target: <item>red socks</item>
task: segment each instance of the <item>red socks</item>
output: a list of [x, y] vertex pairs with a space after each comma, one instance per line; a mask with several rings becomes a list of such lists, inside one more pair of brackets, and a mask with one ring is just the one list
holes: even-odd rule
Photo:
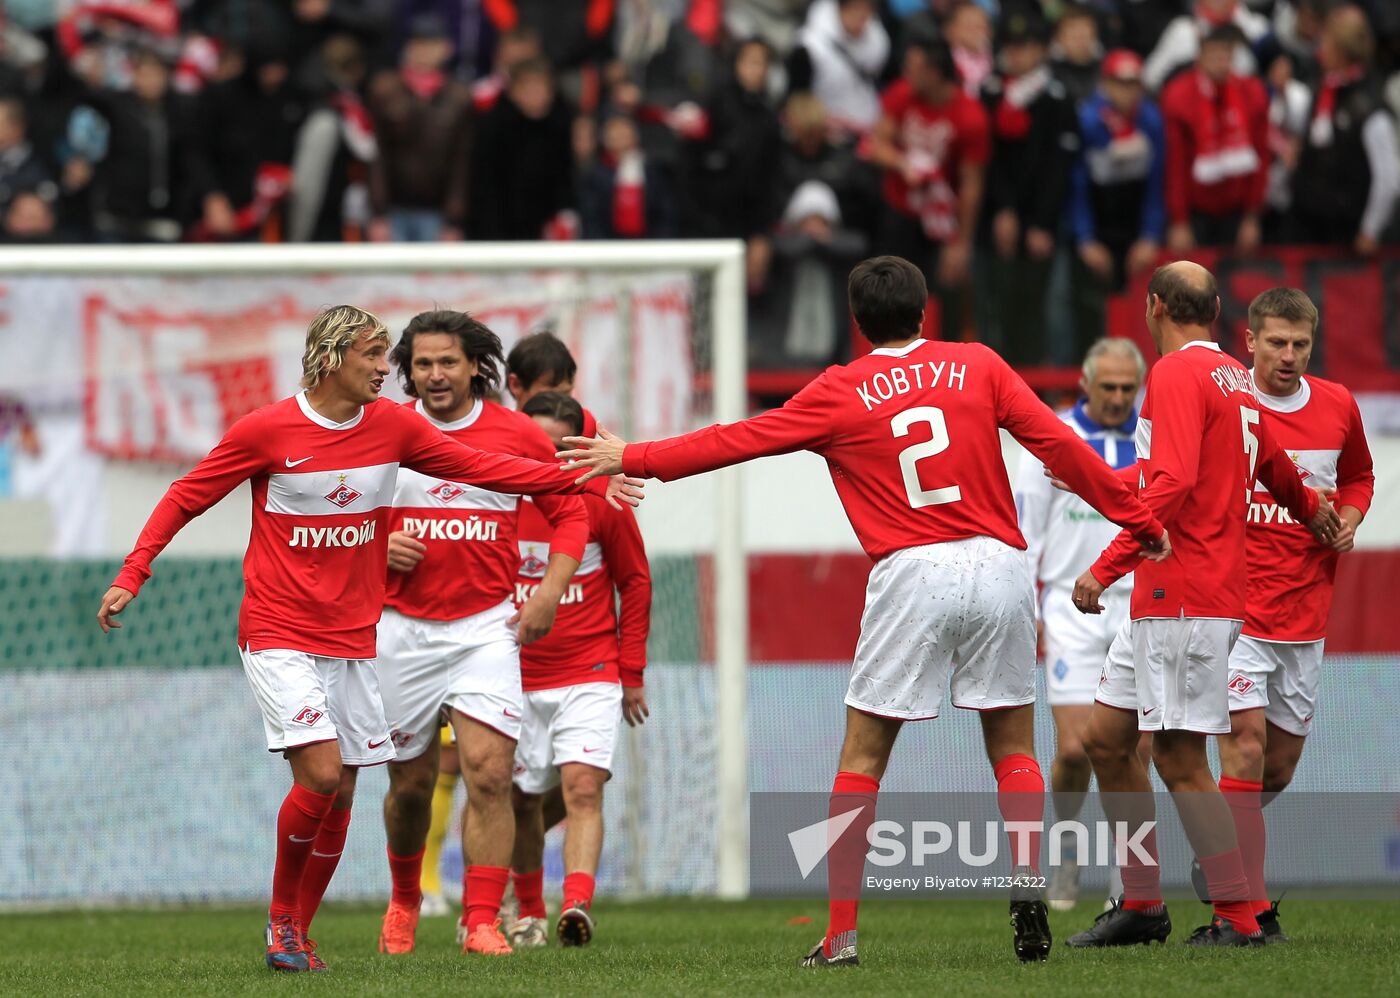
[[512, 870], [511, 876], [519, 906], [519, 917], [545, 918], [547, 913], [543, 897], [543, 867], [531, 872], [523, 873]]
[[[1004, 823], [1039, 823], [1043, 822], [1045, 790], [1043, 776], [1035, 758], [1024, 754], [1013, 754], [1002, 758], [993, 767], [998, 789], [998, 804]], [[1042, 833], [1038, 831], [1008, 829], [1013, 867], [1029, 866], [1038, 875]]]
[[1199, 863], [1205, 875], [1216, 914], [1227, 921], [1241, 934], [1252, 935], [1259, 931], [1253, 904], [1249, 899], [1252, 895], [1244, 871], [1239, 848], [1211, 857], [1199, 857]]
[[1256, 913], [1270, 909], [1265, 886], [1264, 870], [1267, 841], [1266, 827], [1261, 804], [1262, 782], [1238, 779], [1223, 775], [1218, 784], [1230, 807], [1235, 825], [1244, 872], [1249, 888], [1249, 897]]
[[829, 921], [824, 944], [826, 955], [831, 956], [854, 941], [865, 859], [868, 850], [867, 833], [874, 820], [879, 781], [870, 776], [842, 771], [835, 776], [828, 811], [829, 819], [860, 809], [859, 815], [853, 820], [828, 851], [827, 860], [829, 903]]
[[493, 923], [498, 917], [505, 890], [510, 876], [510, 871], [508, 867], [486, 866], [472, 864], [467, 868], [465, 876], [464, 910], [462, 922], [470, 933], [480, 925]]
[[[1153, 860], [1153, 865], [1145, 865], [1135, 850], [1128, 850], [1126, 860], [1120, 869], [1124, 894], [1123, 909], [1135, 911], [1153, 911], [1162, 905], [1160, 882], [1160, 870], [1155, 827], [1142, 838], [1140, 848]], [[1130, 837], [1133, 829], [1129, 829]]]
[[572, 872], [566, 874], [563, 884], [563, 896], [566, 906], [571, 902], [582, 902], [585, 907], [590, 907], [595, 889], [595, 879], [593, 875], [583, 872]]
[[388, 848], [387, 853], [392, 883], [391, 904], [416, 909], [422, 900], [421, 881], [423, 861], [425, 850], [421, 849], [411, 856], [398, 856]]
[[343, 852], [351, 817], [351, 808], [338, 809], [333, 807], [326, 815], [314, 843], [304, 871], [300, 893], [301, 926], [304, 932], [308, 930], [340, 860]]
[[301, 886], [311, 853], [322, 825], [335, 799], [335, 794], [319, 794], [299, 784], [293, 784], [279, 811], [277, 823], [277, 846], [269, 914], [273, 917], [288, 915], [299, 919]]

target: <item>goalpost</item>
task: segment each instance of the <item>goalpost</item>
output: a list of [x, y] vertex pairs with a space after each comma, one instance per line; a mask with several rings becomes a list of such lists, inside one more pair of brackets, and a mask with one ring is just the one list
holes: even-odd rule
[[[484, 316], [509, 345], [538, 321], [569, 332], [570, 346], [596, 344], [595, 354], [580, 356], [580, 399], [629, 439], [747, 416], [745, 298], [742, 242], [734, 241], [381, 244], [367, 245], [97, 246], [0, 248], [0, 327], [13, 330], [9, 375], [0, 372], [0, 404], [12, 395], [60, 439], [60, 425], [77, 437], [78, 469], [95, 450], [95, 481], [129, 507], [159, 497], [131, 491], [133, 476], [171, 481], [209, 444], [213, 427], [271, 384], [280, 398], [294, 390], [286, 360], [292, 327], [304, 328], [322, 291], [359, 303], [381, 301], [392, 332], [403, 316], [434, 307], [477, 309], [477, 299], [491, 300], [500, 317]], [[694, 571], [696, 621], [674, 621], [701, 633], [692, 642], [713, 665], [712, 755], [714, 770], [712, 890], [723, 898], [743, 898], [748, 892], [747, 568], [741, 519], [742, 471], [736, 468], [714, 474], [692, 516], [712, 519], [712, 560]], [[40, 497], [0, 502], [0, 533], [42, 578], [30, 590], [42, 589], [51, 566], [68, 564], [84, 588], [68, 595], [84, 610], [102, 591], [87, 592], [109, 569], [133, 510], [91, 507], [99, 525], [67, 516], [59, 488], [45, 501]], [[99, 644], [79, 629], [86, 616], [73, 609], [72, 648], [60, 647], [72, 670], [99, 671], [118, 643]], [[202, 568], [172, 600], [209, 598], [192, 617], [214, 631], [228, 622], [208, 608], [226, 595]], [[267, 329], [227, 346], [230, 334], [203, 313], [228, 307], [228, 315], [252, 316]], [[644, 532], [666, 522], [668, 495], [683, 493], [670, 484], [644, 505]], [[161, 635], [158, 655], [186, 655], [198, 635]], [[20, 620], [0, 627], [0, 642], [15, 647], [35, 637]], [[212, 551], [229, 540], [209, 536], [238, 520], [216, 520], [193, 544]], [[130, 350], [145, 350], [171, 367], [154, 372], [130, 363]], [[209, 299], [184, 302], [186, 287], [198, 287]], [[662, 316], [666, 333], [653, 339], [648, 322]], [[131, 629], [115, 637], [134, 642], [148, 640]], [[142, 397], [158, 381], [163, 386], [156, 402]], [[663, 549], [684, 531], [667, 526]], [[686, 613], [657, 603], [652, 614]], [[0, 661], [0, 669], [24, 670], [23, 663]], [[88, 498], [69, 482], [73, 502]], [[91, 571], [71, 567], [90, 555]], [[179, 575], [157, 562], [156, 575]], [[237, 514], [246, 522], [245, 498]]]

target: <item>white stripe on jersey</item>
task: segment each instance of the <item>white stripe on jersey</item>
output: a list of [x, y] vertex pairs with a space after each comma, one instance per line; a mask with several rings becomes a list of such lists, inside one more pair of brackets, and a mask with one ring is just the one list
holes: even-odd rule
[[1135, 441], [1136, 453], [1140, 462], [1150, 458], [1151, 446], [1152, 424], [1150, 419], [1139, 416], [1136, 430]]
[[[1305, 485], [1314, 488], [1335, 488], [1337, 479], [1337, 467], [1341, 452], [1339, 448], [1329, 449], [1295, 450], [1287, 451], [1288, 455], [1298, 469]], [[1268, 492], [1262, 481], [1255, 481], [1255, 492]]]
[[399, 467], [397, 462], [355, 468], [301, 473], [275, 473], [269, 476], [265, 510], [270, 513], [304, 516], [368, 513], [392, 504], [395, 481]]
[[[519, 540], [519, 547], [521, 563], [518, 574], [527, 578], [543, 578], [546, 569], [549, 552], [549, 542]], [[596, 573], [603, 568], [603, 556], [600, 543], [589, 541], [585, 546], [583, 557], [578, 568], [574, 574], [574, 578]]]
[[459, 510], [485, 510], [509, 512], [518, 509], [519, 495], [493, 492], [466, 483], [452, 482], [430, 477], [409, 469], [404, 469], [399, 473], [392, 504], [398, 508], [439, 508]]

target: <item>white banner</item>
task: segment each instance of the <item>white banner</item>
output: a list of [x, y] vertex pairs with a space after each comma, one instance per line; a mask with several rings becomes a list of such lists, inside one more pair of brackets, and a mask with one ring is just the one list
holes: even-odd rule
[[[43, 276], [0, 279], [0, 343], [7, 361], [0, 371], [0, 499], [43, 501], [50, 515], [53, 543], [40, 549], [56, 555], [100, 554], [107, 510], [119, 498], [106, 495], [106, 463], [165, 462], [178, 472], [205, 455], [237, 417], [297, 391], [306, 326], [320, 308], [350, 302], [381, 316], [395, 337], [414, 314], [439, 307], [469, 310], [499, 335], [507, 352], [523, 335], [549, 328], [568, 345], [579, 365], [574, 393], [606, 426], [651, 439], [691, 429], [693, 385], [691, 277], [683, 272], [627, 276], [571, 271], [564, 272], [178, 277]], [[402, 398], [396, 379], [387, 396]]]

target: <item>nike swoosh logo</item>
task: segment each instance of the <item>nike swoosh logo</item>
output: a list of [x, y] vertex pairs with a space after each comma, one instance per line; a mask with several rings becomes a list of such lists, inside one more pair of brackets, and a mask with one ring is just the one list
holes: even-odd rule
[[1152, 708], [1146, 708], [1141, 711], [1144, 717], [1149, 715], [1158, 708], [1154, 707]]
[[507, 717], [514, 719], [519, 719], [520, 715], [511, 713], [509, 710], [503, 708], [502, 713]]
[[294, 835], [289, 835], [288, 837], [290, 841], [298, 843], [307, 843], [315, 841], [315, 836], [307, 837], [298, 837]]
[[367, 742], [367, 747], [370, 749], [375, 749], [383, 745], [388, 739], [387, 737], [377, 742]]
[[581, 750], [586, 754], [590, 754], [599, 750], [596, 748], [591, 748], [585, 747]]
[[286, 467], [293, 468], [312, 459], [310, 455], [309, 457], [304, 458], [294, 461], [289, 458], [285, 458]]

